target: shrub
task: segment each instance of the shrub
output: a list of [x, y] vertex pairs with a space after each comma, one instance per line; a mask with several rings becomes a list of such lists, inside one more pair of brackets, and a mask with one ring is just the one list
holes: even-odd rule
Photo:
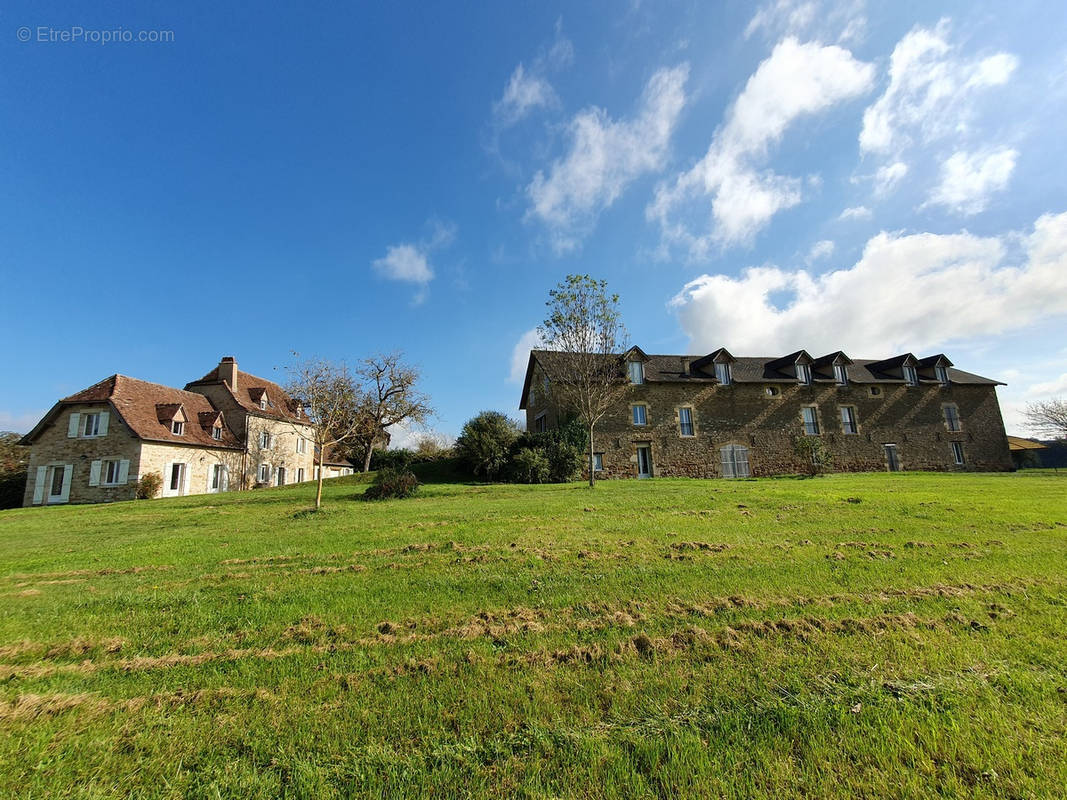
[[832, 468], [833, 460], [832, 454], [821, 439], [816, 437], [796, 438], [794, 447], [796, 454], [802, 458], [802, 466], [806, 473], [813, 476], [827, 471]]
[[397, 469], [387, 468], [379, 471], [374, 482], [363, 494], [363, 499], [368, 500], [399, 499], [411, 497], [416, 494], [420, 484], [416, 476], [408, 469]]
[[152, 499], [158, 494], [162, 486], [162, 476], [157, 472], [149, 472], [141, 477], [136, 486], [136, 495], [137, 499]]
[[0, 475], [0, 509], [18, 508], [22, 506], [27, 478], [27, 471], [23, 470], [19, 472]]
[[550, 469], [549, 480], [556, 483], [567, 482], [580, 475], [584, 463], [582, 450], [563, 438], [559, 438], [549, 443], [545, 450]]
[[404, 449], [389, 450], [375, 448], [372, 453], [371, 464], [371, 470], [407, 470], [415, 460], [415, 455], [412, 451]]
[[456, 443], [456, 453], [467, 468], [475, 475], [491, 480], [497, 479], [503, 475], [508, 465], [510, 452], [519, 435], [518, 425], [504, 414], [493, 411], [484, 411], [466, 423]]
[[549, 459], [543, 449], [522, 448], [511, 458], [511, 477], [515, 482], [534, 484], [543, 483], [549, 480], [551, 468]]

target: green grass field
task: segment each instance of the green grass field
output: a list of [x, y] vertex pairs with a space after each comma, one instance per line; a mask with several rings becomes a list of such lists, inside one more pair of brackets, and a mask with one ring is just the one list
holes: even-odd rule
[[0, 797], [737, 797], [1063, 797], [1067, 786], [1067, 473], [996, 475], [883, 474], [726, 482], [673, 480], [556, 486], [427, 485], [416, 499], [373, 504], [353, 501], [364, 488], [355, 478], [328, 483], [323, 513], [308, 513], [312, 486], [103, 506], [8, 511], [0, 520]]

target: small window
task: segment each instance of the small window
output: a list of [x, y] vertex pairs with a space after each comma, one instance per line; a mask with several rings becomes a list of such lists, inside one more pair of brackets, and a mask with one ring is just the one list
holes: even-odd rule
[[83, 427], [82, 431], [84, 437], [96, 437], [99, 431], [100, 413], [94, 413], [83, 415]]
[[904, 365], [903, 368], [904, 379], [907, 385], [912, 386], [918, 386], [918, 376], [916, 368], [913, 366]]
[[839, 385], [843, 386], [848, 384], [847, 366], [843, 364], [835, 364], [833, 367], [835, 382]]
[[731, 384], [731, 373], [730, 364], [726, 363], [716, 363], [715, 366], [716, 378], [721, 385], [727, 385]]
[[259, 447], [262, 449], [270, 449], [272, 442], [272, 438], [269, 432], [265, 431], [261, 431], [259, 438]]
[[768, 397], [776, 397], [780, 395], [780, 391], [777, 387], [771, 386], [767, 386], [765, 389], [765, 395]]
[[103, 483], [109, 485], [114, 485], [119, 483], [120, 465], [120, 461], [116, 459], [103, 461], [102, 470], [104, 477]]
[[547, 418], [546, 413], [541, 413], [534, 419], [534, 432], [547, 432]]
[[817, 411], [816, 407], [804, 407], [802, 410], [803, 417], [804, 431], [806, 435], [819, 435], [820, 431], [818, 422]]
[[222, 464], [215, 464], [212, 468], [211, 489], [218, 491], [220, 489], [222, 484], [222, 477], [224, 468]]
[[963, 465], [965, 462], [962, 443], [953, 441], [951, 444], [955, 465]]
[[172, 433], [175, 435], [183, 435], [184, 431], [184, 421], [173, 420], [171, 426]]
[[943, 410], [946, 426], [949, 431], [961, 431], [961, 424], [957, 405], [944, 405]]
[[258, 472], [258, 481], [261, 483], [269, 483], [270, 479], [270, 466], [267, 464], [260, 464]]
[[639, 385], [644, 383], [644, 373], [643, 364], [638, 361], [631, 361], [629, 364], [629, 378], [631, 383]]
[[647, 408], [644, 404], [632, 405], [632, 409], [633, 425], [642, 426], [647, 425]]
[[840, 410], [842, 425], [842, 430], [844, 434], [857, 434], [857, 427], [855, 409], [851, 406], [841, 406]]
[[307, 440], [302, 436], [297, 438], [296, 447], [296, 452], [299, 454], [306, 454], [306, 448]]
[[593, 465], [594, 471], [603, 471], [603, 453], [593, 453]]
[[680, 407], [679, 412], [680, 434], [686, 437], [690, 437], [694, 436], [694, 429], [692, 417], [692, 409], [688, 407]]
[[811, 367], [807, 364], [796, 364], [796, 374], [798, 382], [805, 385], [810, 385], [812, 381]]
[[212, 429], [212, 438], [215, 440], [222, 440], [222, 426], [214, 426]]
[[947, 367], [939, 365], [934, 368], [936, 378], [942, 385], [946, 385], [950, 384]]
[[259, 402], [259, 406], [261, 410], [266, 410], [268, 406], [268, 400], [265, 392], [261, 397]]

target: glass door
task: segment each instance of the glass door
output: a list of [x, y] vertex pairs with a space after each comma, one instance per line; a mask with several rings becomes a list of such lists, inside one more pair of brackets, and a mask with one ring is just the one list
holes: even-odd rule
[[888, 471], [894, 472], [896, 471], [900, 471], [900, 464], [896, 444], [885, 444], [884, 447], [886, 458]]
[[638, 470], [638, 478], [649, 478], [652, 476], [651, 451], [649, 446], [641, 446], [637, 448]]

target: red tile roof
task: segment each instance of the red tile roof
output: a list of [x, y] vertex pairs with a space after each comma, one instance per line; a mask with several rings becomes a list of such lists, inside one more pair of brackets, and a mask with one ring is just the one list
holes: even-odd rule
[[[185, 389], [206, 385], [221, 384], [227, 387], [237, 403], [245, 410], [256, 415], [309, 424], [307, 418], [298, 413], [299, 405], [275, 382], [238, 370], [236, 391], [219, 376], [219, 367], [216, 367], [200, 379], [187, 384]], [[268, 405], [266, 409], [260, 408], [260, 400], [266, 391]]]

